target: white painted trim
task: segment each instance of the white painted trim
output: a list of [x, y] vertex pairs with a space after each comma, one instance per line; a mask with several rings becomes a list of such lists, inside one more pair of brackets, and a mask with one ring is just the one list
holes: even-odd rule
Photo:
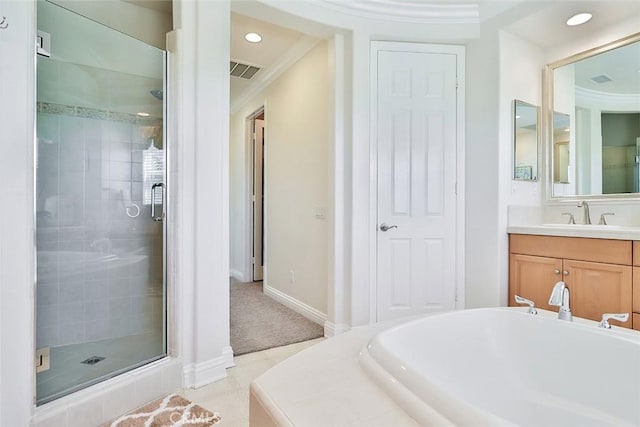
[[596, 107], [602, 111], [612, 110], [619, 111], [626, 111], [633, 112], [638, 110], [638, 106], [640, 102], [640, 94], [630, 94], [610, 93], [598, 91], [575, 86], [575, 101], [576, 107], [587, 107], [592, 108]]
[[326, 314], [274, 288], [264, 284], [263, 286], [264, 294], [270, 297], [317, 324], [324, 326], [327, 319]]
[[213, 382], [227, 377], [227, 368], [235, 366], [233, 359], [233, 349], [229, 346], [223, 347], [222, 355], [213, 359], [198, 363], [192, 363], [183, 367], [183, 387], [188, 388], [199, 388]]
[[329, 338], [349, 331], [351, 328], [348, 324], [337, 324], [327, 321], [324, 324], [324, 336]]
[[377, 154], [378, 150], [377, 137], [377, 63], [377, 55], [379, 51], [419, 52], [424, 53], [443, 53], [456, 55], [458, 89], [457, 94], [456, 125], [457, 139], [457, 164], [456, 177], [457, 183], [456, 206], [456, 280], [455, 288], [456, 294], [456, 309], [464, 309], [465, 293], [465, 182], [465, 77], [465, 47], [460, 45], [446, 45], [400, 42], [388, 42], [372, 41], [370, 51], [370, 119], [370, 176], [372, 184], [370, 188], [369, 223], [370, 267], [370, 323], [377, 322], [377, 166]]
[[230, 269], [230, 276], [241, 282], [246, 282], [245, 278], [243, 273], [238, 270], [234, 269]]
[[377, 20], [427, 24], [471, 24], [480, 22], [480, 13], [478, 4], [467, 3], [463, 4], [453, 4], [426, 2], [402, 2], [401, 7], [396, 1], [382, 0], [375, 1], [357, 0], [346, 1], [340, 0], [317, 0], [315, 4], [325, 8], [354, 16]]
[[332, 324], [345, 322], [347, 317], [346, 306], [345, 266], [347, 262], [345, 251], [345, 241], [346, 237], [345, 226], [345, 115], [345, 37], [340, 34], [335, 34], [328, 44], [328, 55], [331, 103], [334, 108], [330, 108], [328, 122], [333, 134], [333, 144], [328, 143], [328, 168], [327, 172], [328, 192], [327, 202], [329, 214], [327, 218], [328, 240], [328, 255], [327, 314], [328, 322]]
[[239, 96], [233, 101], [230, 107], [230, 112], [232, 115], [238, 113], [244, 105], [266, 88], [316, 46], [320, 39], [305, 35], [271, 66], [265, 68], [257, 74], [252, 84]]

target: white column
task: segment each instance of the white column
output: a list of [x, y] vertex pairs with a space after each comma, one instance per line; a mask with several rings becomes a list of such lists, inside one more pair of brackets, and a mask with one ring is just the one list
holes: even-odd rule
[[371, 164], [369, 120], [370, 108], [370, 64], [370, 44], [368, 32], [355, 29], [352, 33], [352, 63], [351, 100], [352, 121], [351, 160], [351, 230], [350, 249], [352, 262], [350, 274], [351, 290], [351, 326], [368, 324], [375, 321], [371, 295], [372, 283], [371, 270], [375, 263], [375, 252], [376, 248], [375, 235], [371, 233], [371, 226], [376, 220], [372, 213], [370, 201], [376, 198], [375, 188], [371, 186]]
[[328, 145], [329, 149], [328, 164], [328, 201], [329, 205], [328, 226], [329, 237], [328, 246], [328, 272], [327, 321], [325, 325], [325, 336], [331, 336], [336, 335], [349, 329], [348, 323], [346, 299], [348, 292], [346, 285], [345, 267], [347, 263], [345, 224], [346, 201], [345, 194], [345, 142], [346, 138], [345, 123], [345, 75], [345, 41], [343, 35], [335, 34], [328, 44], [328, 60], [331, 95], [329, 113], [329, 125], [333, 130], [332, 140]]
[[8, 27], [0, 30], [0, 137], [0, 181], [2, 185], [0, 192], [0, 426], [29, 426], [31, 416], [35, 375], [34, 362], [34, 240], [34, 204], [33, 200], [34, 172], [34, 119], [33, 102], [35, 94], [34, 57], [35, 1], [2, 1], [0, 5], [0, 17], [6, 16]]
[[178, 79], [182, 92], [178, 104], [178, 148], [179, 212], [180, 230], [178, 279], [176, 283], [181, 302], [178, 316], [181, 353], [185, 362], [183, 382], [187, 387], [199, 387], [226, 376], [226, 368], [233, 364], [229, 338], [229, 188], [229, 70], [230, 6], [228, 1], [203, 2], [181, 1], [176, 5], [181, 37], [177, 38], [181, 61]]

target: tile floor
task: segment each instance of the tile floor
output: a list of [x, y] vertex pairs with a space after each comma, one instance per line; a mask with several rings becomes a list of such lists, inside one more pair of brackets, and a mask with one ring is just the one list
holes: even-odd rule
[[325, 338], [319, 338], [313, 340], [265, 350], [235, 357], [236, 366], [228, 370], [228, 377], [222, 380], [196, 390], [186, 389], [181, 392], [182, 395], [205, 408], [220, 413], [222, 420], [218, 425], [222, 427], [249, 427], [249, 386], [252, 381], [273, 366], [304, 349], [316, 344]]

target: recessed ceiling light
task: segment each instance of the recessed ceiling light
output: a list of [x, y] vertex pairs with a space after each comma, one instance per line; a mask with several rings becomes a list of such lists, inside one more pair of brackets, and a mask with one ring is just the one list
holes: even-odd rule
[[522, 117], [520, 115], [516, 115], [515, 117], [516, 119], [520, 119]]
[[262, 40], [262, 36], [260, 34], [251, 32], [252, 33], [247, 33], [245, 36], [245, 40], [252, 43], [257, 43], [261, 41]]
[[569, 26], [575, 26], [583, 24], [587, 22], [592, 18], [592, 14], [591, 13], [583, 12], [584, 13], [579, 13], [569, 18], [565, 23]]
[[566, 132], [570, 132], [570, 128], [565, 128], [564, 131]]
[[138, 112], [137, 115], [141, 117], [146, 117], [150, 116], [150, 114], [145, 112]]

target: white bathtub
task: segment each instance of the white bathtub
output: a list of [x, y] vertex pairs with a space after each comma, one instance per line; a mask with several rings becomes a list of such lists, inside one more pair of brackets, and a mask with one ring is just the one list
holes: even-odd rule
[[534, 316], [517, 309], [496, 308], [459, 311], [426, 317], [379, 332], [360, 353], [360, 363], [399, 405], [421, 424], [471, 426], [496, 425], [549, 426], [640, 426], [640, 332], [597, 329], [597, 323], [588, 321], [567, 322], [558, 320], [555, 313], [540, 311], [542, 315]]

